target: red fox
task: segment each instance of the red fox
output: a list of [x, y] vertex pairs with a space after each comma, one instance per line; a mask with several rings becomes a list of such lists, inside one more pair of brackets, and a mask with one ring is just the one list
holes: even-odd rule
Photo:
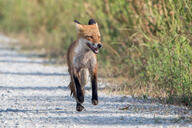
[[98, 26], [94, 19], [90, 19], [88, 23], [88, 25], [84, 25], [77, 21], [76, 20], [74, 21], [78, 32], [77, 36], [77, 40], [72, 43], [68, 49], [67, 55], [67, 59], [68, 69], [71, 79], [71, 81], [69, 85], [69, 87], [71, 91], [71, 95], [75, 98], [77, 103], [76, 108], [77, 111], [81, 111], [85, 108], [81, 105], [84, 101], [84, 87], [87, 83], [89, 75], [89, 73], [91, 77], [92, 91], [92, 104], [97, 106], [98, 102], [97, 83], [97, 59], [96, 54], [98, 54], [99, 50], [102, 46], [100, 34]]

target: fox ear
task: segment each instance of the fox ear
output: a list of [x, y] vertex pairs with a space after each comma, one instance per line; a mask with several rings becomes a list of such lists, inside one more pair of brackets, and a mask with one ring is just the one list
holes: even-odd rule
[[88, 25], [92, 25], [97, 23], [96, 22], [94, 19], [90, 19], [88, 23]]
[[82, 26], [79, 21], [75, 20], [74, 20], [76, 27], [77, 31], [79, 32], [82, 28]]

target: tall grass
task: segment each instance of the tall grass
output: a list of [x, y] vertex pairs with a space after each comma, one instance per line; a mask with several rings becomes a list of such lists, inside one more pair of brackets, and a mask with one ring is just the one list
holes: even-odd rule
[[74, 0], [21, 0], [0, 0], [0, 30], [10, 33], [22, 33], [25, 37], [29, 39], [28, 43], [24, 43], [26, 48], [45, 49], [46, 53], [52, 57], [65, 56], [66, 54], [66, 50], [71, 42], [76, 39], [76, 33], [73, 22], [74, 19], [79, 20], [84, 24], [86, 24], [89, 18], [94, 18], [98, 22], [102, 35], [104, 47], [99, 56], [100, 64], [106, 73], [104, 75], [116, 77], [123, 77], [129, 81], [124, 83], [126, 88], [145, 88], [144, 93], [148, 95], [156, 95], [162, 97], [160, 90], [167, 96], [172, 97], [184, 97], [179, 101], [183, 101], [187, 104], [190, 104], [192, 100], [192, 44], [192, 0], [143, 0], [99, 0], [95, 1], [91, 0], [79, 0], [78, 2]]

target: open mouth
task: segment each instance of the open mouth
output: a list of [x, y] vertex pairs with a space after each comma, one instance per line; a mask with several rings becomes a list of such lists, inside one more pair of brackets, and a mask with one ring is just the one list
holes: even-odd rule
[[99, 50], [96, 46], [96, 48], [94, 47], [89, 43], [87, 43], [87, 46], [96, 54], [98, 54]]

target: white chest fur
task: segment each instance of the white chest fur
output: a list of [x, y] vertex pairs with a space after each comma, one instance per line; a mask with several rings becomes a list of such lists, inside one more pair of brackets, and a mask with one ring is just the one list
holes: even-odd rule
[[86, 43], [87, 41], [88, 40], [82, 38], [80, 39], [79, 40], [79, 41], [75, 49], [74, 48], [75, 52], [74, 50], [75, 54], [73, 60], [73, 65], [77, 68], [91, 68], [95, 66], [96, 64], [96, 58], [94, 54], [89, 48]]

